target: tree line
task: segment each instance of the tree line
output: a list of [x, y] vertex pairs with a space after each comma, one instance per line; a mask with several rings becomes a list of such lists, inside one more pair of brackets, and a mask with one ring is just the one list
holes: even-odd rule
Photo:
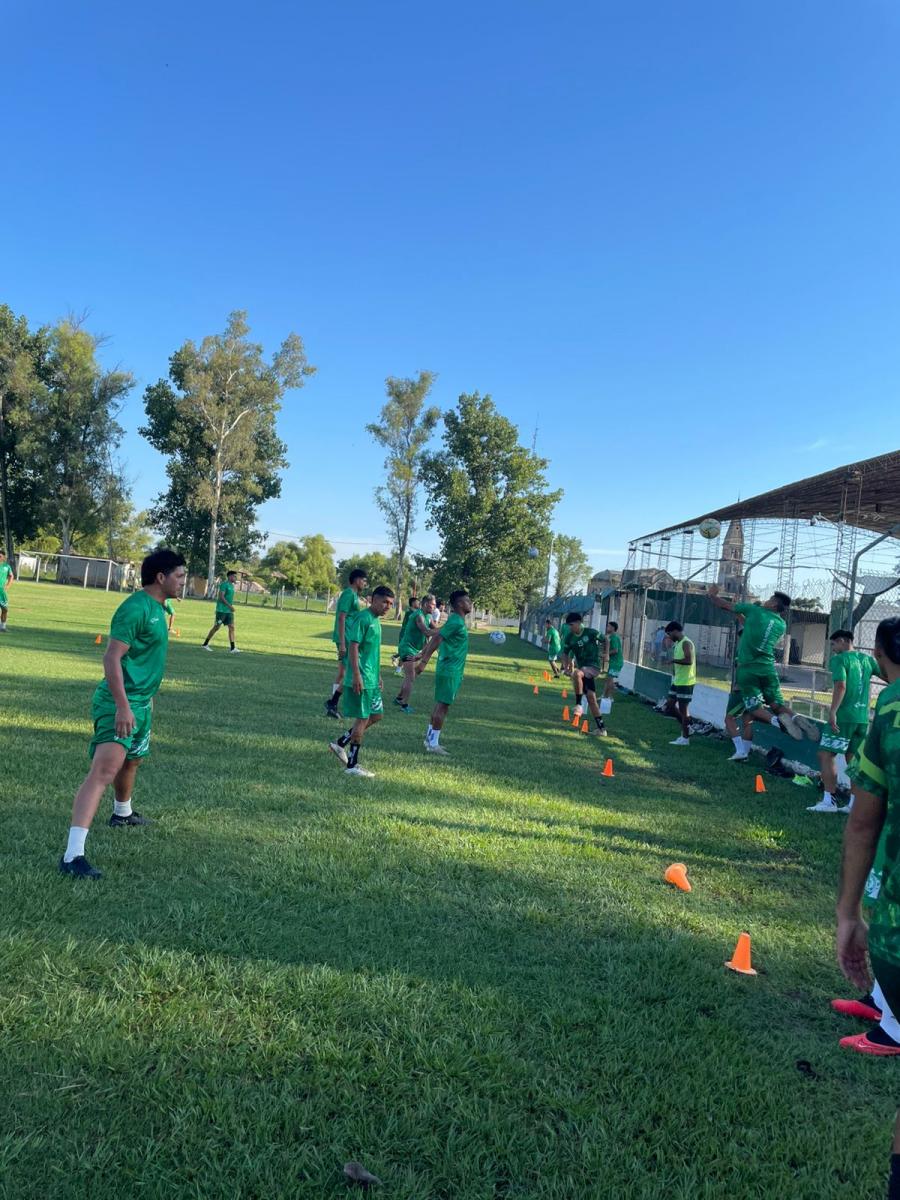
[[[171, 355], [166, 376], [145, 388], [142, 436], [165, 457], [167, 486], [147, 511], [136, 512], [120, 448], [124, 431], [117, 418], [136, 381], [127, 370], [104, 368], [98, 357], [103, 341], [76, 318], [35, 329], [7, 306], [0, 305], [0, 517], [5, 547], [11, 558], [16, 545], [122, 559], [137, 558], [157, 541], [179, 547], [193, 572], [205, 574], [210, 594], [224, 566], [247, 570], [271, 584], [319, 593], [337, 585], [354, 564], [364, 566], [372, 583], [391, 582], [400, 601], [409, 586], [444, 594], [466, 585], [482, 606], [496, 612], [517, 613], [544, 593], [552, 550], [551, 593], [562, 596], [586, 586], [590, 568], [579, 538], [550, 535], [552, 515], [562, 493], [548, 487], [547, 461], [520, 443], [517, 427], [497, 410], [489, 394], [464, 393], [448, 413], [428, 402], [436, 375], [426, 370], [411, 378], [388, 377], [385, 402], [366, 430], [385, 452], [383, 479], [373, 496], [385, 519], [391, 555], [372, 554], [336, 563], [334, 549], [321, 533], [278, 543], [263, 551], [266, 534], [256, 526], [259, 505], [279, 495], [288, 452], [277, 431], [277, 414], [315, 372], [299, 335], [291, 332], [270, 358], [251, 338], [246, 312], [231, 313], [223, 330], [196, 343], [188, 340]], [[429, 558], [410, 549], [424, 499], [425, 525], [439, 536], [440, 552]]]

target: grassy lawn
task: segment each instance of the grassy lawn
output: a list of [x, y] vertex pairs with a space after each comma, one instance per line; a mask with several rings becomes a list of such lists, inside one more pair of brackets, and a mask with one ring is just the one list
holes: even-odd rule
[[[432, 678], [419, 681], [412, 718], [391, 707], [362, 755], [375, 780], [347, 779], [325, 744], [336, 728], [321, 715], [333, 671], [327, 617], [257, 609], [239, 612], [240, 657], [199, 651], [212, 606], [192, 601], [180, 606], [166, 682], [156, 704], [153, 756], [143, 768], [134, 803], [158, 823], [149, 829], [111, 830], [98, 818], [87, 854], [106, 874], [101, 883], [77, 883], [56, 874], [74, 792], [86, 768], [89, 702], [116, 596], [45, 585], [15, 585], [10, 634], [0, 637], [0, 735], [4, 752], [0, 906], [0, 1195], [18, 1200], [111, 1197], [293, 1200], [345, 1195], [342, 1164], [357, 1158], [385, 1182], [377, 1194], [403, 1200], [610, 1197], [622, 1200], [881, 1199], [888, 1160], [896, 1064], [841, 1051], [837, 1038], [862, 1028], [831, 1013], [829, 998], [851, 994], [832, 961], [832, 921], [842, 819], [807, 815], [808, 792], [776, 779], [757, 797], [751, 770], [727, 763], [730, 744], [699, 739], [687, 753], [669, 745], [676, 727], [629, 698], [616, 702], [605, 743], [563, 726], [558, 683], [532, 694], [529, 676], [542, 668], [537, 651], [512, 638], [500, 649], [476, 633], [465, 685], [443, 736], [452, 758], [427, 758], [421, 749]], [[742, 978], [722, 968], [741, 929], [752, 933], [757, 979]], [[670, 861], [686, 862], [695, 890], [684, 896], [660, 880]], [[599, 775], [606, 754], [614, 758], [616, 778]]]

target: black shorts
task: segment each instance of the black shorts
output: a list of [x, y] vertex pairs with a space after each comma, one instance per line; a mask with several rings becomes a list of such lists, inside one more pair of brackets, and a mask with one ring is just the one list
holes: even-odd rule
[[583, 676], [583, 689], [586, 694], [587, 692], [596, 693], [596, 677], [591, 677]]

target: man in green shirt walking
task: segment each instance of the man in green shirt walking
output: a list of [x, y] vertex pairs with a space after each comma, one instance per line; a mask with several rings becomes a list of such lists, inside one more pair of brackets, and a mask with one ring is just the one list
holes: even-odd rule
[[393, 702], [407, 714], [413, 713], [409, 701], [416, 676], [416, 665], [428, 638], [436, 598], [430, 594], [422, 599], [421, 606], [408, 612], [402, 627], [398, 649], [398, 656], [404, 678], [400, 692]]
[[607, 626], [607, 646], [608, 656], [606, 681], [604, 686], [603, 699], [608, 701], [611, 710], [613, 699], [617, 686], [617, 680], [624, 666], [623, 646], [617, 621], [608, 621]]
[[373, 777], [373, 772], [366, 770], [357, 762], [366, 731], [383, 718], [383, 701], [380, 656], [381, 648], [381, 627], [380, 620], [394, 599], [394, 592], [384, 585], [374, 589], [370, 606], [351, 615], [343, 628], [348, 650], [347, 663], [352, 685], [344, 697], [344, 715], [353, 719], [352, 727], [328, 746], [344, 764], [347, 774], [369, 778]]
[[355, 568], [349, 573], [348, 586], [341, 591], [335, 606], [335, 618], [332, 639], [336, 648], [338, 667], [332, 694], [325, 704], [325, 715], [333, 719], [339, 719], [338, 704], [342, 694], [347, 662], [348, 646], [346, 632], [348, 619], [363, 609], [362, 596], [367, 589], [368, 583], [366, 571], [360, 568]]
[[544, 643], [547, 648], [547, 658], [552, 671], [555, 678], [559, 678], [561, 674], [560, 659], [562, 639], [559, 631], [553, 624], [549, 617], [545, 623]]
[[223, 625], [227, 626], [228, 630], [231, 653], [240, 653], [235, 644], [235, 612], [234, 605], [235, 583], [237, 576], [237, 571], [227, 571], [226, 579], [219, 584], [216, 601], [214, 624], [203, 643], [203, 648], [211, 652], [212, 648], [209, 644], [212, 638]]
[[669, 744], [679, 746], [690, 746], [690, 721], [689, 708], [696, 682], [696, 651], [693, 641], [685, 635], [683, 627], [679, 621], [671, 621], [665, 627], [665, 633], [670, 639], [673, 645], [672, 661], [673, 665], [673, 675], [665, 711], [666, 715], [676, 717], [681, 722], [681, 734]]
[[153, 701], [162, 681], [166, 661], [168, 634], [164, 601], [179, 593], [186, 576], [184, 557], [164, 548], [146, 557], [141, 566], [142, 589], [129, 596], [113, 614], [108, 645], [104, 659], [104, 679], [95, 690], [92, 706], [94, 735], [90, 745], [91, 769], [75, 797], [67, 847], [58, 865], [61, 872], [75, 877], [98, 879], [102, 874], [85, 857], [85, 840], [106, 787], [112, 784], [115, 796], [114, 811], [109, 823], [111, 827], [148, 825], [149, 821], [133, 810], [131, 800], [139, 762], [149, 754]]
[[562, 647], [563, 670], [572, 677], [576, 701], [574, 715], [580, 718], [584, 710], [585, 700], [595, 721], [596, 728], [593, 732], [595, 736], [606, 736], [607, 732], [596, 694], [596, 679], [600, 674], [605, 635], [591, 627], [584, 625], [581, 612], [573, 611], [566, 615]]
[[824, 791], [822, 799], [807, 810], [817, 812], [849, 812], [853, 804], [839, 806], [833, 795], [837, 785], [836, 756], [843, 754], [849, 768], [864, 744], [868, 730], [871, 677], [880, 674], [879, 664], [873, 656], [853, 650], [853, 632], [842, 628], [831, 635], [832, 656], [829, 664], [832, 676], [833, 688], [828, 723], [821, 736], [818, 757]]
[[435, 703], [424, 741], [425, 750], [430, 753], [445, 756], [449, 753], [440, 743], [440, 736], [451, 705], [455, 700], [462, 683], [468, 647], [468, 631], [464, 619], [472, 611], [473, 603], [466, 589], [456, 589], [449, 596], [450, 614], [440, 629], [435, 629], [416, 666], [417, 676], [424, 671], [432, 655], [439, 649], [438, 663], [435, 674]]
[[0, 632], [7, 632], [8, 603], [7, 586], [16, 581], [13, 569], [7, 559], [5, 550], [0, 549]]

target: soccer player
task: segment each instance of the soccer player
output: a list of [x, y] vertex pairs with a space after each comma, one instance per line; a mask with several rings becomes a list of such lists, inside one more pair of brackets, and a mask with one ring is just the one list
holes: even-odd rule
[[580, 718], [584, 710], [585, 698], [596, 723], [595, 736], [607, 736], [607, 731], [600, 710], [596, 692], [596, 678], [600, 673], [603, 648], [606, 638], [599, 631], [583, 624], [582, 615], [577, 612], [569, 612], [565, 619], [566, 631], [562, 640], [563, 670], [572, 677], [576, 703], [573, 715]]
[[[770, 723], [782, 729], [797, 741], [804, 737], [802, 726], [789, 706], [784, 703], [774, 661], [775, 647], [786, 634], [787, 626], [784, 617], [790, 607], [790, 597], [778, 590], [763, 604], [727, 601], [718, 595], [718, 586], [712, 584], [707, 593], [715, 606], [745, 618], [738, 651], [735, 685], [740, 692], [744, 708], [751, 719]], [[752, 743], [744, 742], [748, 751]]]
[[421, 602], [417, 596], [409, 596], [407, 609], [401, 622], [400, 632], [398, 638], [398, 649], [391, 657], [391, 663], [395, 670], [395, 674], [402, 676], [404, 673], [400, 661], [399, 646], [403, 639], [404, 634], [410, 621], [414, 619], [413, 614], [419, 612], [421, 608]]
[[[741, 762], [748, 762], [753, 736], [753, 724], [752, 719], [745, 709], [742, 694], [736, 685], [731, 691], [727, 701], [725, 723], [725, 728], [732, 740], [735, 751], [728, 761]], [[735, 652], [735, 665], [737, 661], [738, 648], [743, 631], [743, 618], [739, 616]]]
[[604, 686], [603, 699], [608, 700], [611, 707], [616, 689], [618, 678], [624, 665], [624, 661], [622, 641], [618, 631], [619, 627], [617, 621], [609, 621], [607, 625], [607, 651], [608, 655], [607, 670], [607, 676]]
[[114, 810], [108, 824], [113, 827], [150, 825], [149, 821], [132, 809], [132, 794], [139, 762], [149, 754], [153, 699], [163, 679], [168, 641], [164, 600], [175, 596], [184, 583], [186, 573], [183, 556], [163, 548], [144, 558], [141, 567], [142, 588], [124, 600], [113, 615], [108, 646], [104, 658], [104, 681], [97, 686], [92, 703], [94, 734], [89, 750], [93, 765], [75, 797], [67, 846], [58, 866], [61, 872], [75, 877], [97, 879], [102, 875], [85, 857], [85, 842], [104, 790], [111, 784], [114, 790]]
[[830, 640], [832, 652], [830, 663], [833, 685], [828, 725], [821, 737], [818, 758], [824, 790], [822, 800], [807, 809], [814, 812], [849, 812], [852, 804], [841, 808], [832, 794], [837, 786], [836, 756], [843, 753], [849, 767], [865, 741], [868, 729], [871, 676], [880, 674], [878, 662], [872, 656], [853, 650], [853, 635], [851, 630], [839, 629], [832, 634]]
[[345, 765], [346, 774], [369, 778], [375, 774], [359, 765], [358, 758], [366, 731], [383, 718], [383, 699], [380, 660], [381, 642], [381, 628], [380, 619], [394, 600], [394, 592], [386, 586], [379, 586], [373, 592], [370, 606], [353, 613], [345, 623], [343, 634], [348, 649], [347, 665], [351, 678], [351, 688], [344, 696], [344, 715], [353, 719], [353, 726], [328, 746]]
[[350, 572], [348, 586], [341, 592], [335, 607], [335, 619], [332, 640], [335, 644], [337, 653], [338, 667], [332, 694], [325, 704], [325, 714], [334, 719], [339, 719], [338, 704], [342, 694], [347, 661], [346, 623], [350, 616], [362, 610], [363, 606], [361, 598], [368, 585], [366, 570], [357, 567]]
[[0, 632], [7, 632], [8, 603], [7, 586], [15, 581], [14, 570], [7, 560], [6, 551], [0, 548]]
[[[165, 610], [168, 616], [167, 631], [171, 633], [173, 626], [175, 615], [175, 610], [173, 600], [167, 598], [164, 604]], [[175, 597], [176, 601], [180, 599], [180, 597]]]
[[231, 653], [240, 653], [235, 644], [235, 615], [234, 604], [235, 582], [237, 578], [237, 571], [227, 571], [226, 579], [219, 584], [217, 595], [214, 623], [203, 644], [203, 648], [211, 652], [212, 648], [209, 644], [210, 640], [223, 625], [227, 626]]
[[[875, 714], [864, 745], [850, 771], [854, 779], [854, 803], [845, 829], [837, 914], [836, 950], [838, 962], [845, 976], [862, 991], [868, 991], [873, 974], [893, 1013], [900, 1013], [900, 722], [900, 618], [895, 617], [882, 621], [876, 630], [875, 653], [882, 675], [889, 683], [877, 699]], [[885, 858], [880, 890], [869, 927], [863, 919], [861, 909], [862, 895], [884, 829]], [[895, 1124], [889, 1190], [889, 1200], [900, 1200], [900, 1113]], [[877, 1026], [864, 1036], [877, 1047], [883, 1036]]]
[[424, 648], [428, 637], [436, 598], [430, 594], [424, 597], [419, 608], [410, 610], [402, 628], [400, 641], [398, 647], [398, 655], [404, 677], [400, 692], [393, 702], [406, 714], [411, 714], [413, 710], [409, 705], [409, 700], [416, 677], [416, 667], [419, 656]]
[[432, 655], [439, 647], [439, 655], [435, 675], [435, 704], [423, 744], [428, 753], [445, 756], [449, 753], [440, 743], [440, 736], [450, 708], [454, 702], [462, 683], [468, 647], [468, 631], [464, 619], [473, 610], [473, 603], [469, 594], [465, 589], [457, 589], [450, 594], [449, 601], [450, 613], [441, 629], [435, 629], [415, 668], [417, 676], [424, 671]]
[[673, 664], [673, 674], [665, 714], [679, 719], [681, 724], [681, 734], [669, 744], [678, 746], [690, 746], [690, 728], [689, 708], [696, 682], [696, 652], [694, 644], [685, 634], [681, 622], [671, 621], [665, 627], [664, 631], [673, 644], [672, 660]]
[[545, 623], [545, 631], [543, 641], [547, 648], [548, 661], [555, 678], [559, 678], [562, 672], [560, 667], [561, 637], [559, 631], [548, 618]]

